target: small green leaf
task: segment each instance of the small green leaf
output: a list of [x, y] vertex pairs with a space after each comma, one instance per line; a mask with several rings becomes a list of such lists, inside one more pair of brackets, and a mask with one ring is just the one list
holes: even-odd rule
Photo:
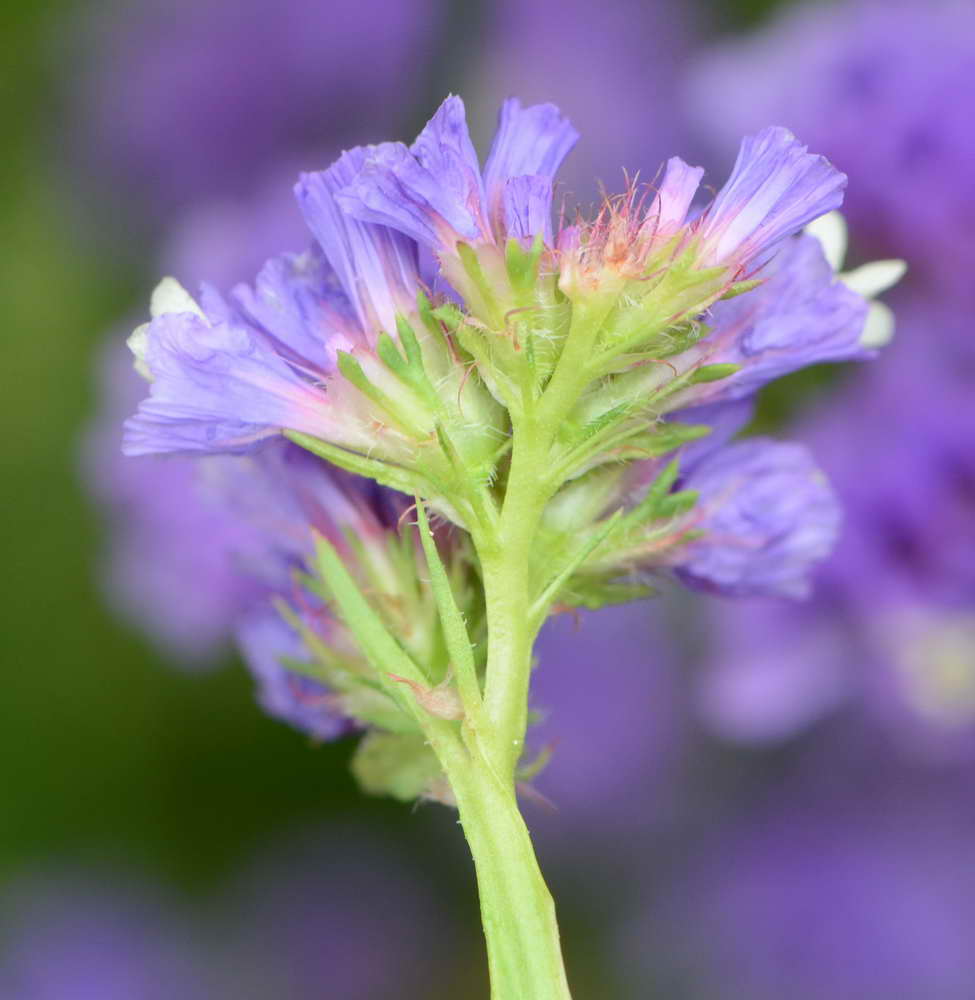
[[606, 606], [633, 602], [655, 596], [656, 592], [649, 584], [578, 579], [572, 581], [572, 591], [563, 594], [563, 600], [571, 606], [595, 610]]
[[697, 490], [685, 490], [669, 494], [657, 503], [656, 516], [660, 518], [667, 518], [676, 517], [688, 512], [693, 508], [700, 496]]

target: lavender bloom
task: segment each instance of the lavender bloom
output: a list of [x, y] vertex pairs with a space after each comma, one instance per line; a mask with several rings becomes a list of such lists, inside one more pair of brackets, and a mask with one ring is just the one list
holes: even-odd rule
[[733, 363], [741, 368], [729, 378], [694, 388], [689, 394], [697, 401], [740, 398], [751, 394], [770, 381], [810, 364], [869, 359], [873, 354], [861, 344], [869, 303], [841, 282], [825, 258], [818, 240], [804, 235], [790, 240], [763, 270], [764, 284], [750, 293], [715, 304], [708, 319], [712, 331], [700, 348], [709, 363]]
[[336, 366], [337, 352], [375, 343], [379, 324], [393, 328], [395, 314], [414, 300], [419, 280], [416, 245], [385, 227], [344, 217], [336, 204], [336, 191], [361, 162], [361, 152], [352, 151], [323, 174], [305, 175], [295, 190], [305, 218], [320, 244], [305, 255], [285, 255], [267, 263], [254, 288], [238, 286], [229, 303], [205, 286], [202, 309], [179, 288], [165, 283], [155, 292], [152, 323], [135, 333], [131, 346], [151, 380], [150, 396], [127, 424], [125, 447], [128, 454], [178, 452], [244, 452], [286, 428], [367, 450], [374, 444], [367, 432], [368, 420], [360, 420], [351, 401], [328, 397], [322, 385]]
[[187, 311], [158, 315], [148, 327], [143, 362], [151, 375], [150, 397], [141, 403], [138, 413], [126, 422], [123, 451], [130, 456], [169, 452], [243, 452], [286, 427], [327, 438], [332, 430], [324, 405], [324, 394], [285, 361], [266, 337], [227, 314], [210, 319]]
[[355, 179], [367, 160], [367, 151], [361, 147], [345, 153], [326, 171], [303, 175], [295, 188], [295, 193], [308, 227], [321, 247], [357, 315], [359, 324], [370, 342], [369, 332], [378, 330], [395, 331], [395, 314], [412, 309], [419, 281], [419, 264], [416, 244], [385, 226], [358, 223], [344, 214], [337, 199], [340, 192]]
[[704, 262], [723, 263], [732, 258], [738, 258], [754, 267], [763, 262], [782, 239], [796, 232], [808, 223], [841, 205], [846, 184], [846, 176], [835, 170], [825, 157], [809, 154], [788, 130], [780, 127], [771, 127], [743, 140], [732, 173], [698, 223]]
[[678, 551], [676, 572], [689, 586], [736, 596], [775, 595], [801, 597], [809, 592], [808, 576], [814, 563], [827, 555], [836, 539], [840, 516], [839, 507], [826, 480], [804, 447], [754, 438], [728, 446], [702, 459], [688, 473], [682, 487], [697, 491], [700, 497], [691, 519], [703, 536]]
[[965, 294], [973, 265], [969, 207], [975, 199], [975, 177], [970, 167], [975, 155], [975, 142], [970, 125], [975, 79], [975, 12], [968, 3], [926, 4], [912, 0], [893, 3], [859, 0], [844, 4], [805, 4], [785, 9], [772, 23], [748, 37], [721, 43], [700, 57], [689, 78], [688, 104], [704, 135], [719, 149], [741, 133], [770, 121], [785, 121], [857, 179], [846, 204], [856, 237], [883, 252], [906, 258], [912, 272]]
[[194, 1000], [213, 997], [202, 976], [203, 963], [190, 929], [169, 903], [144, 888], [122, 883], [107, 888], [105, 879], [61, 874], [59, 878], [33, 879], [7, 889], [0, 914], [0, 994], [7, 1000], [168, 1000], [174, 996]]
[[[392, 6], [382, 0], [333, 0], [323, 5], [300, 0], [246, 0], [242, 3], [214, 0], [193, 4], [143, 0], [120, 11], [114, 8], [80, 26], [89, 44], [72, 48], [93, 54], [80, 69], [80, 108], [72, 119], [78, 122], [78, 142], [97, 175], [109, 177], [159, 216], [206, 198], [242, 195], [283, 160], [316, 154], [364, 140], [363, 122], [393, 128], [422, 86], [423, 75], [415, 67], [428, 65], [436, 50], [442, 5], [436, 0], [405, 0]], [[174, 142], [183, 152], [173, 156]]]
[[523, 108], [515, 98], [503, 104], [498, 133], [482, 176], [467, 126], [463, 102], [456, 96], [448, 97], [409, 150], [401, 143], [388, 143], [366, 149], [361, 173], [339, 194], [340, 205], [356, 219], [391, 226], [437, 252], [452, 252], [456, 241], [485, 242], [501, 241], [509, 230], [520, 236], [533, 236], [525, 230], [539, 224], [544, 232], [549, 224], [554, 173], [579, 136], [552, 104]]

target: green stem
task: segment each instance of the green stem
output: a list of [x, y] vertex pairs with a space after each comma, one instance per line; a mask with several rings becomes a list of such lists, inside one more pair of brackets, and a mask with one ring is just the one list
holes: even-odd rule
[[487, 946], [492, 1000], [571, 1000], [563, 963], [554, 904], [537, 864], [529, 833], [518, 808], [513, 782], [500, 779], [486, 758], [477, 752], [475, 740], [470, 753], [451, 754], [445, 764], [476, 869], [482, 920]]

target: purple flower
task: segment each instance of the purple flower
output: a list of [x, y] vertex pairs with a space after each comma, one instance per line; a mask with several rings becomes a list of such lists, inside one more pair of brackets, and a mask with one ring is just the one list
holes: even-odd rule
[[144, 360], [152, 378], [149, 397], [141, 403], [137, 414], [126, 422], [123, 451], [131, 456], [159, 453], [226, 452], [237, 453], [249, 450], [256, 443], [289, 428], [326, 438], [333, 434], [323, 391], [284, 359], [270, 339], [228, 313], [213, 320], [190, 312], [164, 313], [152, 320], [147, 330]]
[[785, 121], [853, 177], [846, 206], [855, 239], [882, 253], [907, 259], [911, 273], [966, 294], [975, 260], [971, 230], [971, 206], [975, 200], [975, 136], [970, 128], [975, 90], [975, 12], [969, 3], [926, 4], [913, 0], [890, 3], [860, 0], [844, 4], [807, 4], [788, 8], [760, 31], [719, 44], [700, 56], [689, 77], [688, 104], [704, 135], [718, 149], [742, 133], [771, 121]]
[[734, 596], [775, 595], [801, 597], [809, 592], [808, 578], [814, 564], [828, 554], [836, 539], [840, 517], [839, 506], [823, 474], [816, 467], [808, 451], [800, 445], [775, 442], [764, 439], [751, 439], [728, 446], [701, 459], [687, 474], [682, 486], [700, 494], [689, 524], [703, 535], [677, 551], [677, 575], [690, 586]]
[[360, 174], [339, 194], [339, 202], [348, 213], [363, 221], [391, 226], [434, 250], [451, 252], [457, 241], [492, 242], [510, 231], [519, 236], [535, 235], [524, 231], [540, 224], [542, 232], [549, 227], [553, 176], [578, 135], [552, 104], [523, 108], [515, 98], [503, 104], [498, 132], [483, 177], [468, 131], [463, 102], [457, 96], [447, 98], [410, 148], [398, 142], [365, 148]]
[[[179, 665], [209, 660], [229, 640], [238, 617], [264, 590], [260, 579], [241, 571], [241, 562], [253, 564], [267, 542], [253, 526], [227, 514], [224, 501], [200, 460], [180, 456], [125, 458], [120, 453], [121, 418], [138, 400], [145, 384], [132, 368], [130, 355], [122, 342], [110, 342], [102, 360], [101, 385], [102, 410], [84, 439], [84, 473], [86, 484], [107, 513], [111, 539], [104, 580], [109, 599], [122, 616], [137, 623], [165, 648]], [[207, 463], [239, 462], [237, 458], [213, 457]]]
[[551, 243], [551, 212], [553, 180], [562, 162], [578, 141], [579, 134], [553, 104], [541, 104], [524, 109], [517, 98], [509, 98], [501, 106], [498, 130], [484, 169], [484, 179], [488, 214], [494, 233], [508, 233], [527, 240], [539, 232]]
[[824, 157], [812, 154], [786, 128], [770, 127], [743, 140], [731, 175], [696, 225], [705, 263], [724, 264], [735, 258], [745, 267], [753, 268], [764, 262], [782, 239], [797, 232], [814, 219], [841, 206], [847, 177], [835, 169]]
[[696, 350], [705, 356], [707, 363], [733, 363], [741, 369], [726, 379], [693, 387], [687, 394], [696, 401], [739, 398], [750, 395], [766, 383], [811, 364], [867, 359], [874, 355], [860, 344], [868, 309], [868, 301], [842, 284], [825, 258], [819, 241], [806, 235], [789, 240], [763, 271], [764, 284], [746, 294], [715, 304], [706, 320], [712, 330]]

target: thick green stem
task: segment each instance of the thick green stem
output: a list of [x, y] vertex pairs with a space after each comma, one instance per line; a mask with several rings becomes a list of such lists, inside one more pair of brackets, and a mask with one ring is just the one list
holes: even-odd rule
[[474, 750], [471, 754], [456, 755], [446, 769], [459, 809], [461, 822], [475, 863], [483, 927], [487, 945], [492, 1000], [569, 1000], [570, 996], [562, 959], [554, 903], [540, 872], [528, 832], [518, 808], [513, 783], [499, 778], [487, 759]]
[[485, 710], [496, 737], [493, 759], [497, 770], [506, 777], [511, 776], [524, 747], [532, 649], [537, 630], [529, 612], [535, 595], [531, 591], [530, 554], [544, 507], [550, 495], [543, 472], [548, 443], [528, 425], [515, 434], [511, 465], [498, 530], [489, 538], [475, 538], [482, 570], [488, 631], [488, 656], [485, 687]]

